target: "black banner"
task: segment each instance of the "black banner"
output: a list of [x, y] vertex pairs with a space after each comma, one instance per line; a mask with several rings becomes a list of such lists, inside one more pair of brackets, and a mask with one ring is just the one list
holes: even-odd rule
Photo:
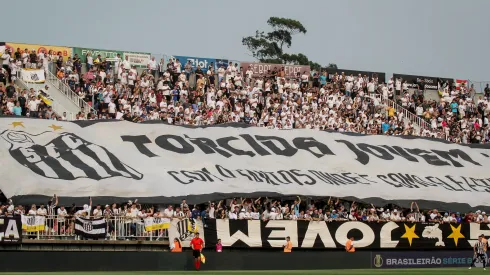
[[449, 81], [450, 86], [454, 80], [453, 79], [436, 77], [422, 76], [412, 75], [398, 74], [394, 73], [393, 76], [394, 81], [401, 78], [403, 82], [407, 81], [408, 87], [408, 88], [412, 89], [416, 89], [418, 86], [420, 89], [427, 90], [438, 90], [438, 85], [439, 81], [446, 82], [444, 81]]
[[372, 72], [368, 71], [350, 70], [344, 69], [326, 68], [322, 68], [322, 71], [326, 71], [329, 75], [329, 80], [335, 74], [341, 75], [343, 72], [346, 76], [350, 76], [351, 74], [355, 77], [358, 77], [359, 73], [360, 74], [364, 77], [365, 75], [369, 77], [369, 79], [372, 79], [377, 76], [378, 78], [378, 83], [380, 84], [385, 82], [386, 77], [384, 72]]
[[10, 244], [8, 243], [14, 244], [21, 243], [22, 239], [22, 227], [21, 218], [20, 216], [12, 217], [8, 217], [0, 216], [0, 243], [3, 244]]
[[311, 249], [344, 249], [346, 242], [350, 237], [354, 237], [354, 247], [358, 249], [404, 249], [409, 250], [434, 249], [438, 250], [459, 249], [470, 249], [481, 233], [490, 237], [490, 231], [487, 224], [467, 223], [456, 224], [384, 222], [374, 223], [351, 221], [340, 222], [275, 220], [266, 221], [252, 220], [207, 220], [204, 228], [206, 245], [211, 248], [216, 245], [218, 238], [222, 241], [223, 247], [242, 248], [281, 248], [285, 243], [285, 238], [290, 236], [293, 247]]

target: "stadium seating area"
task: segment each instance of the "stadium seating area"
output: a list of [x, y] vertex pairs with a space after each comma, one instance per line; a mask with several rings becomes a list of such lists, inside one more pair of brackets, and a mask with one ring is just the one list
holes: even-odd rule
[[[0, 75], [1, 115], [25, 116], [59, 120], [66, 120], [64, 116], [54, 113], [43, 101], [41, 91], [32, 91], [21, 90], [9, 82], [19, 68], [36, 66], [42, 68], [50, 65], [57, 70], [57, 76], [94, 107], [98, 113], [78, 114], [75, 119], [116, 119], [137, 122], [149, 120], [161, 120], [166, 123], [177, 125], [208, 125], [232, 122], [240, 122], [271, 129], [307, 128], [367, 134], [400, 135], [417, 135], [434, 138], [439, 138], [458, 143], [486, 143], [490, 140], [488, 122], [490, 111], [488, 96], [490, 89], [486, 88], [484, 97], [473, 100], [474, 91], [472, 87], [458, 87], [446, 85], [441, 92], [441, 97], [438, 102], [424, 99], [424, 91], [418, 89], [408, 91], [407, 84], [398, 79], [379, 84], [377, 80], [364, 76], [329, 75], [325, 72], [289, 79], [278, 76], [277, 71], [252, 78], [252, 72], [231, 66], [216, 72], [212, 69], [204, 73], [200, 69], [187, 74], [176, 60], [169, 62], [167, 67], [156, 70], [145, 70], [140, 72], [123, 60], [112, 62], [89, 57], [91, 64], [87, 64], [87, 57], [75, 57], [66, 61], [52, 53], [25, 56], [10, 52], [10, 59], [3, 59], [3, 69]], [[424, 121], [425, 128], [413, 125], [409, 119], [385, 102], [393, 98], [401, 106]], [[88, 71], [82, 74], [82, 65], [87, 65]]]

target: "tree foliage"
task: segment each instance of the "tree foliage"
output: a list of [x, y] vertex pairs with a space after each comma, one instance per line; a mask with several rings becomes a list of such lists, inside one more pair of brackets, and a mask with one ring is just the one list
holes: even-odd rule
[[283, 52], [285, 48], [291, 48], [293, 35], [300, 34], [306, 34], [307, 30], [299, 21], [287, 18], [270, 17], [267, 23], [273, 30], [269, 32], [259, 31], [257, 29], [255, 36], [250, 36], [242, 38], [242, 44], [247, 47], [254, 57], [263, 63], [289, 64], [300, 65], [310, 65], [311, 69], [318, 70], [322, 67], [320, 64], [310, 61], [307, 56], [301, 53], [296, 54]]

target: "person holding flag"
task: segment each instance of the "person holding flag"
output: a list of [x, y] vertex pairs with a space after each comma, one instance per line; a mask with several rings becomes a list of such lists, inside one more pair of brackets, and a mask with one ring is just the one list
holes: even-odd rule
[[195, 238], [192, 239], [190, 243], [193, 251], [194, 263], [196, 270], [198, 270], [200, 269], [201, 259], [203, 256], [201, 253], [203, 248], [204, 248], [204, 241], [199, 237], [199, 233], [197, 231], [195, 234]]

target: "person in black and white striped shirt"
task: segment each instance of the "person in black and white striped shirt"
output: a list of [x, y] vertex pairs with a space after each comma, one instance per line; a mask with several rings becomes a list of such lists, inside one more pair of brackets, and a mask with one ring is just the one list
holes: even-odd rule
[[55, 210], [57, 206], [59, 201], [57, 196], [55, 193], [53, 197], [48, 203], [47, 212], [47, 216], [55, 216], [56, 214]]
[[46, 210], [47, 210], [46, 214], [47, 214], [46, 218], [46, 222], [48, 227], [47, 231], [47, 235], [51, 235], [54, 234], [54, 223], [56, 214], [55, 210], [58, 204], [58, 198], [56, 194], [54, 194], [54, 195], [48, 202]]
[[474, 248], [474, 257], [472, 262], [469, 268], [470, 269], [474, 266], [476, 261], [479, 259], [483, 263], [483, 267], [485, 271], [486, 269], [486, 258], [487, 244], [488, 243], [483, 240], [484, 236], [483, 234], [481, 235], [480, 235], [477, 242], [475, 243]]

